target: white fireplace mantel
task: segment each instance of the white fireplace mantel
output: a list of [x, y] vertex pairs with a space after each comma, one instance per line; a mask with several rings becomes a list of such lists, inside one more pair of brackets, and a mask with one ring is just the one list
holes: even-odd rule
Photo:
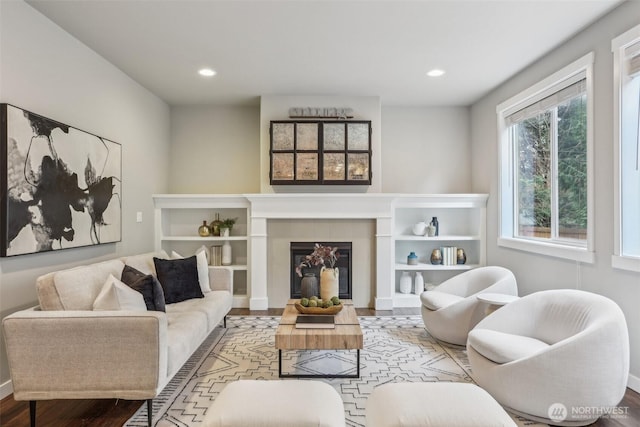
[[391, 204], [396, 197], [388, 194], [349, 194], [345, 193], [327, 194], [303, 193], [305, 194], [259, 194], [245, 195], [251, 205], [251, 218], [282, 219], [372, 219], [391, 216]]
[[268, 276], [267, 267], [267, 220], [274, 219], [376, 219], [376, 284], [376, 309], [389, 310], [393, 308], [393, 301], [389, 284], [392, 273], [390, 260], [391, 260], [392, 235], [391, 230], [392, 205], [397, 196], [389, 194], [351, 194], [347, 193], [329, 194], [317, 194], [313, 193], [293, 194], [260, 194], [246, 195], [251, 207], [250, 219], [251, 241], [251, 257], [250, 280], [251, 296], [249, 301], [250, 309], [263, 310], [268, 308], [267, 282], [263, 279]]
[[398, 224], [394, 226], [395, 216], [399, 209], [417, 210], [467, 208], [476, 209], [480, 213], [474, 216], [477, 225], [473, 238], [480, 242], [478, 264], [484, 264], [486, 208], [487, 194], [409, 194], [371, 193], [261, 193], [251, 194], [153, 195], [156, 211], [156, 249], [162, 248], [163, 244], [178, 240], [165, 231], [171, 228], [169, 214], [163, 216], [162, 210], [193, 209], [242, 208], [247, 210], [247, 223], [248, 257], [246, 269], [248, 273], [247, 293], [249, 308], [253, 310], [266, 310], [269, 306], [269, 296], [267, 291], [268, 265], [268, 220], [324, 219], [375, 220], [375, 310], [390, 310], [394, 308], [394, 300], [398, 297], [395, 290], [397, 264], [395, 250], [396, 240], [406, 240], [415, 238], [399, 236]]

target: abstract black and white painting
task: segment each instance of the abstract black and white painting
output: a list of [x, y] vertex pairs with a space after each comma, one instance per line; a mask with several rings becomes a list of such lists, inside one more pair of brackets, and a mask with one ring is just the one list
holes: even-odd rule
[[2, 167], [0, 186], [2, 205], [0, 209], [1, 234], [0, 256], [10, 256], [116, 242], [121, 240], [121, 145], [114, 142], [8, 104], [0, 104], [0, 163]]

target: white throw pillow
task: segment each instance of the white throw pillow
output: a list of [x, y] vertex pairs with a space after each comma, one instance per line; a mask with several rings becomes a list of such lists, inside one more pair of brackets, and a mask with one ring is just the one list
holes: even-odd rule
[[131, 288], [110, 274], [96, 299], [93, 305], [93, 310], [97, 311], [116, 310], [139, 311], [147, 311], [143, 295], [139, 292]]
[[165, 250], [160, 250], [160, 251], [141, 254], [125, 257], [121, 259], [125, 264], [130, 266], [143, 273], [146, 275], [150, 274], [156, 276], [155, 266], [153, 261], [153, 257], [165, 259], [169, 257]]
[[[211, 292], [209, 277], [209, 268], [206, 253], [206, 248], [203, 247], [198, 250], [195, 255], [196, 257], [198, 274], [198, 278], [202, 293]], [[172, 250], [171, 257], [173, 259], [183, 259], [184, 257], [178, 253]]]

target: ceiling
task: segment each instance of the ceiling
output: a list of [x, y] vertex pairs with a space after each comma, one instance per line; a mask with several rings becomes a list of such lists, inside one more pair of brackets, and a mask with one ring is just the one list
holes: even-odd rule
[[[621, 0], [549, 0], [527, 1], [452, 0], [376, 1], [291, 0], [287, 1], [205, 0], [27, 0], [28, 3], [170, 105], [216, 104], [257, 105], [260, 95], [331, 95], [380, 96], [383, 105], [423, 106], [451, 106], [470, 105], [492, 89], [618, 5]], [[215, 69], [218, 75], [210, 78], [199, 77], [197, 70], [206, 66]], [[438, 78], [427, 78], [426, 72], [434, 68], [446, 69], [446, 74]]]

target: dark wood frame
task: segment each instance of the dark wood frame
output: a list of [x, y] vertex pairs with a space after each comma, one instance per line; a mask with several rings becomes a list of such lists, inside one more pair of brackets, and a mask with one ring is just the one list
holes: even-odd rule
[[[372, 130], [371, 121], [351, 120], [279, 120], [270, 122], [270, 171], [269, 176], [271, 185], [371, 185], [372, 179], [371, 160], [372, 156], [371, 141]], [[318, 124], [317, 149], [299, 149], [297, 141], [298, 135], [297, 128], [298, 124]], [[304, 153], [317, 154], [317, 179], [298, 179], [297, 156]], [[331, 153], [342, 154], [344, 158], [344, 176], [340, 179], [329, 179], [324, 172], [324, 156]], [[344, 126], [344, 149], [331, 149], [325, 148], [324, 139], [325, 124]], [[274, 179], [278, 174], [274, 170], [274, 156], [278, 154], [293, 154], [293, 162], [292, 169], [294, 174], [293, 179]], [[367, 145], [366, 149], [349, 149], [349, 128], [349, 124], [364, 124], [368, 129]], [[282, 149], [274, 149], [274, 125], [291, 125], [294, 139], [292, 148]], [[349, 162], [350, 154], [366, 154], [368, 158], [368, 164], [361, 178], [355, 179], [349, 172]]]

